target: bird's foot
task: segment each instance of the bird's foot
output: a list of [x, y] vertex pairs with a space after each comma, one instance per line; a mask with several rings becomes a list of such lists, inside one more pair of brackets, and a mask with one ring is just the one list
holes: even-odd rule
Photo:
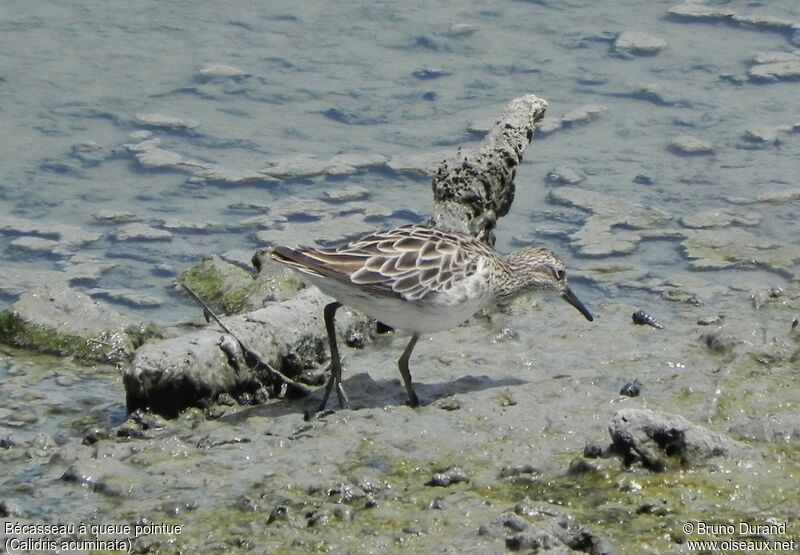
[[306, 421], [311, 420], [319, 416], [330, 414], [335, 411], [325, 409], [332, 390], [336, 391], [340, 409], [349, 409], [350, 405], [348, 397], [340, 380], [333, 376], [332, 376], [327, 383], [322, 401], [316, 410], [313, 413], [307, 409], [304, 414], [304, 418]]

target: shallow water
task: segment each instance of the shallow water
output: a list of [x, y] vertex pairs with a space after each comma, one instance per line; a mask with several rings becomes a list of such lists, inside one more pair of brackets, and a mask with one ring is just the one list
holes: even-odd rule
[[[324, 162], [337, 155], [379, 155], [394, 160], [477, 145], [481, 134], [512, 98], [531, 92], [549, 101], [548, 118], [558, 118], [584, 105], [603, 105], [603, 111], [535, 137], [517, 174], [515, 204], [497, 228], [498, 248], [506, 251], [532, 241], [553, 248], [566, 259], [577, 294], [599, 316], [592, 329], [561, 301], [542, 301], [537, 312], [518, 304], [509, 312], [420, 342], [415, 355], [420, 391], [437, 398], [451, 389], [475, 400], [475, 413], [490, 412], [498, 392], [526, 382], [518, 396], [534, 404], [540, 392], [554, 403], [519, 415], [539, 431], [564, 425], [567, 432], [541, 447], [541, 463], [559, 467], [568, 451], [604, 427], [612, 396], [631, 378], [648, 383], [651, 406], [669, 410], [682, 398], [681, 414], [701, 421], [718, 419], [717, 374], [736, 371], [700, 352], [700, 332], [686, 323], [723, 313], [730, 326], [783, 341], [798, 307], [798, 163], [797, 80], [759, 81], [747, 76], [757, 57], [791, 56], [800, 46], [799, 30], [716, 21], [692, 21], [665, 13], [677, 1], [547, 2], [464, 3], [455, 8], [420, 2], [395, 4], [337, 3], [335, 13], [322, 2], [241, 2], [214, 6], [192, 2], [139, 2], [129, 5], [82, 1], [52, 3], [5, 1], [0, 29], [0, 95], [5, 139], [0, 144], [0, 298], [5, 306], [43, 280], [63, 280], [77, 265], [92, 266], [70, 284], [145, 320], [171, 324], [200, 316], [197, 307], [173, 289], [173, 277], [211, 253], [245, 264], [252, 252], [270, 242], [337, 242], [341, 235], [425, 219], [431, 208], [430, 178], [420, 171], [435, 168], [437, 157], [408, 171], [366, 162], [351, 173], [323, 170], [319, 174], [234, 184], [197, 175], [198, 166], [242, 172], [305, 156]], [[80, 369], [57, 360], [3, 352], [0, 432], [22, 443], [39, 435], [76, 443], [91, 429], [116, 427], [124, 418], [124, 393], [117, 371]], [[119, 503], [62, 484], [32, 504], [25, 500], [25, 481], [44, 491], [55, 471], [41, 458], [30, 468], [13, 456], [12, 469], [0, 482], [0, 500], [13, 500], [30, 519], [90, 513]], [[403, 402], [393, 365], [405, 339], [389, 338], [347, 357], [351, 376], [367, 372], [378, 384], [356, 399], [373, 410]], [[791, 414], [792, 375], [786, 367], [766, 373], [760, 390], [724, 392], [725, 423], [760, 419], [770, 406], [778, 414]], [[800, 4], [792, 0], [714, 3], [718, 8], [800, 22]], [[655, 55], [632, 55], [614, 51], [614, 40], [622, 31], [643, 31], [669, 43]], [[146, 141], [143, 131], [184, 162], [147, 167], [130, 147]], [[630, 313], [642, 307], [682, 333], [679, 339], [631, 326]], [[609, 227], [608, 238], [593, 244], [577, 236], [592, 213]], [[414, 423], [404, 423], [386, 442], [424, 459], [422, 443], [403, 436]], [[710, 154], [677, 154], [669, 143], [688, 134], [709, 145]], [[778, 286], [785, 294], [761, 312], [754, 310], [750, 295]], [[148, 225], [159, 240], [130, 238], [118, 232], [132, 220]], [[324, 193], [355, 185], [365, 188], [362, 199], [333, 203]], [[148, 124], [145, 115], [157, 113], [181, 119], [190, 129]], [[575, 184], [555, 183], [547, 174], [565, 166], [584, 178]], [[519, 341], [486, 343], [504, 324], [520, 333]], [[568, 188], [598, 193], [600, 200], [568, 202]], [[146, 514], [151, 505], [139, 498], [116, 517]], [[451, 418], [427, 432], [444, 441]], [[317, 201], [304, 207], [274, 204], [283, 199]], [[223, 63], [241, 71], [204, 71]], [[442, 459], [464, 450], [456, 440]], [[337, 446], [307, 447], [315, 456]], [[747, 403], [743, 413], [734, 410], [739, 394]], [[636, 204], [649, 213], [628, 219]], [[312, 165], [307, 160], [295, 163], [301, 173]], [[240, 461], [223, 460], [236, 472]], [[575, 418], [564, 424], [558, 410]], [[348, 208], [366, 199], [370, 207]], [[589, 229], [589, 240], [605, 235]], [[195, 497], [176, 493], [187, 504]]]

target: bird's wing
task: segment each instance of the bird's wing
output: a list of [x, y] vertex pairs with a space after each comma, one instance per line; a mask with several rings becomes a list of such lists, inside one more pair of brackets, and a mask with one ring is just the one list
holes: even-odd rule
[[299, 271], [355, 284], [372, 293], [384, 296], [399, 297], [409, 301], [418, 301], [430, 293], [447, 291], [460, 281], [475, 273], [480, 259], [488, 248], [467, 235], [447, 233], [424, 226], [410, 225], [372, 234], [334, 249], [297, 248], [277, 247], [273, 251], [273, 258], [290, 265]]

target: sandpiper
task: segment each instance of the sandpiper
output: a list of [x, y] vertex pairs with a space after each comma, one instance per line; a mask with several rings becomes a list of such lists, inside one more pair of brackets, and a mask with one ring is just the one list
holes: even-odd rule
[[419, 401], [412, 384], [408, 361], [420, 334], [449, 329], [466, 320], [476, 312], [494, 303], [501, 304], [520, 294], [530, 291], [542, 291], [558, 294], [592, 322], [593, 316], [567, 285], [566, 268], [558, 256], [545, 248], [527, 247], [506, 256], [499, 254], [486, 244], [468, 235], [444, 231], [424, 225], [408, 225], [371, 234], [339, 247], [328, 249], [277, 246], [271, 252], [272, 258], [291, 267], [336, 301], [324, 307], [324, 317], [331, 355], [331, 374], [318, 412], [324, 411], [332, 389], [336, 389], [340, 408], [349, 408], [349, 403], [341, 383], [342, 373], [336, 340], [334, 322], [336, 310], [343, 305], [352, 307], [396, 329], [411, 332], [411, 339], [397, 362], [412, 407], [417, 406]]

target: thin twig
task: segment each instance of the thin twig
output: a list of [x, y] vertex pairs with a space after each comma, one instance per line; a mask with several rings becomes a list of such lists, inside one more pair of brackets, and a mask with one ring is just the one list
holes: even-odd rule
[[236, 332], [229, 328], [195, 292], [188, 286], [184, 283], [180, 283], [183, 287], [195, 301], [199, 303], [203, 308], [206, 320], [212, 319], [228, 334], [236, 340], [243, 352], [257, 362], [252, 369], [264, 368], [273, 380], [277, 381], [281, 381], [291, 387], [295, 388], [296, 392], [304, 396], [310, 394], [310, 390], [302, 384], [291, 379], [265, 361], [263, 357], [253, 349], [245, 345]]

